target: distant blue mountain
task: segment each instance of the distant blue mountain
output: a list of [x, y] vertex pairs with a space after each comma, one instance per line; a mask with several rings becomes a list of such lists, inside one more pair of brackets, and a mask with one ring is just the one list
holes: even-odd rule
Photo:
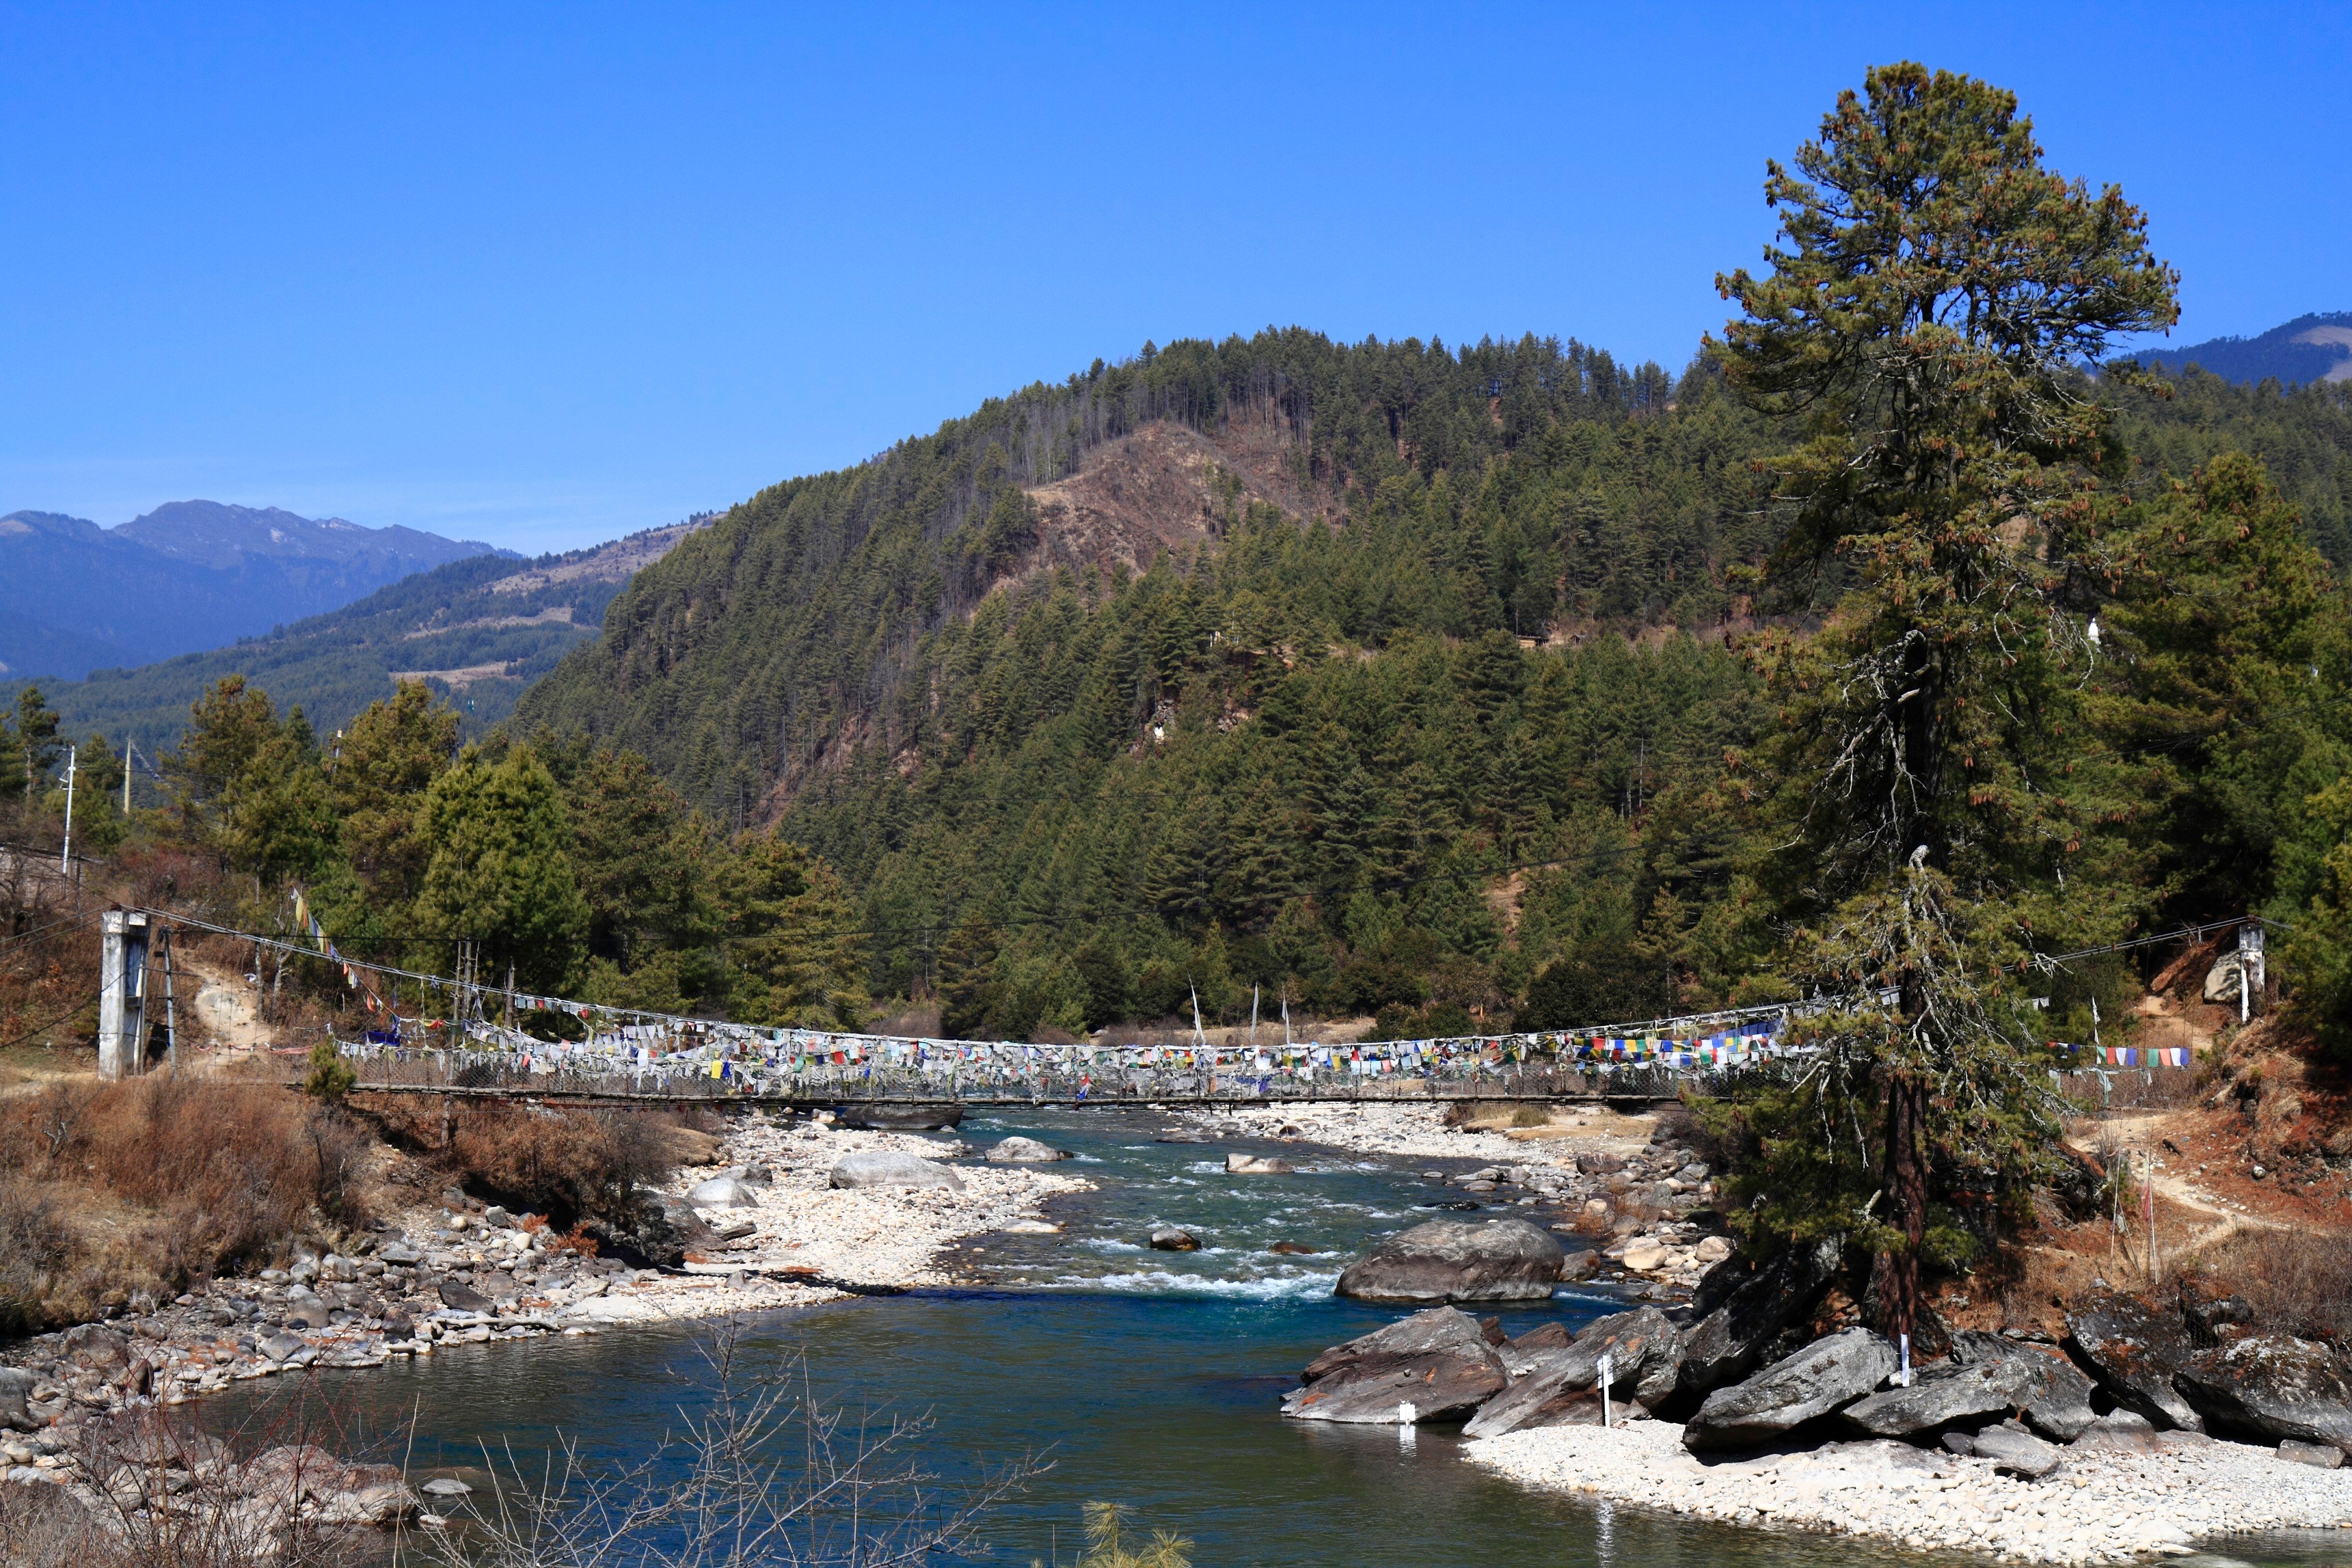
[[228, 643], [344, 605], [417, 572], [484, 553], [515, 557], [479, 542], [455, 541], [402, 527], [370, 529], [339, 519], [310, 520], [287, 511], [196, 500], [169, 503], [113, 530], [58, 513], [26, 510], [0, 516], [0, 679], [79, 679], [98, 667], [139, 665]]
[[2176, 374], [2191, 364], [2228, 380], [2249, 384], [2273, 378], [2284, 384], [2352, 380], [2352, 311], [2308, 314], [2252, 338], [2223, 337], [2181, 347], [2161, 346], [2122, 357], [2137, 359], [2141, 363]]

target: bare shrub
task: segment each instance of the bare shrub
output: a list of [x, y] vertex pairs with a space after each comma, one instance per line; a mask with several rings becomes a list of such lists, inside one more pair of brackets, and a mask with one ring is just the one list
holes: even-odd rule
[[569, 1441], [545, 1458], [484, 1449], [496, 1486], [467, 1500], [467, 1529], [419, 1542], [419, 1555], [446, 1568], [740, 1568], [914, 1564], [976, 1556], [984, 1516], [1049, 1467], [1033, 1457], [1005, 1464], [961, 1487], [943, 1488], [921, 1456], [935, 1429], [930, 1418], [867, 1415], [854, 1420], [811, 1392], [804, 1366], [789, 1364], [772, 1373], [756, 1373], [746, 1365], [740, 1325], [726, 1322], [709, 1331], [694, 1383], [705, 1392], [701, 1413], [639, 1461], [603, 1467], [591, 1462]]
[[656, 1118], [631, 1112], [555, 1110], [531, 1107], [487, 1106], [469, 1108], [458, 1121], [449, 1155], [458, 1174], [512, 1205], [550, 1215], [555, 1222], [572, 1226], [583, 1218], [609, 1216], [623, 1211], [633, 1189], [667, 1174], [674, 1163], [664, 1127]]
[[155, 1077], [112, 1084], [56, 1083], [39, 1095], [0, 1101], [0, 1165], [53, 1194], [74, 1187], [91, 1188], [156, 1212], [161, 1225], [139, 1246], [140, 1260], [155, 1279], [179, 1284], [272, 1259], [296, 1237], [327, 1223], [352, 1225], [366, 1217], [360, 1184], [369, 1145], [363, 1132], [334, 1111], [266, 1085]]
[[58, 1273], [71, 1258], [74, 1240], [51, 1194], [20, 1175], [0, 1178], [0, 1334], [20, 1334], [35, 1331], [42, 1321], [42, 1310]]

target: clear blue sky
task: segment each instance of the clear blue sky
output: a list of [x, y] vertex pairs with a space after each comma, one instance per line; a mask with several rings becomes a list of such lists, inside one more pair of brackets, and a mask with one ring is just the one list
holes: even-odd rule
[[2352, 309], [2352, 212], [2345, 143], [2352, 8], [2024, 5], [1681, 7], [1288, 5], [889, 10], [856, 5], [100, 6], [0, 7], [0, 509], [57, 509], [114, 524], [166, 500], [205, 497], [483, 538], [526, 550], [570, 547], [734, 500], [784, 476], [849, 463], [1010, 388], [1174, 338], [1298, 323], [1346, 338], [1560, 334], [1678, 367], [1721, 315], [1712, 273], [1753, 259], [1772, 226], [1758, 190], [1766, 157], [1787, 154], [1866, 65], [1909, 56], [2017, 89], [2062, 172], [2123, 184], [2184, 277], [2184, 338], [2259, 331], [2306, 310]]

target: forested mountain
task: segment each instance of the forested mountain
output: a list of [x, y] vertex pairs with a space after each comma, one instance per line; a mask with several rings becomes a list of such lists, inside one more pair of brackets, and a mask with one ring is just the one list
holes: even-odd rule
[[[552, 730], [636, 750], [724, 826], [774, 822], [838, 869], [863, 907], [876, 994], [938, 992], [952, 1027], [1013, 1034], [1185, 1011], [1245, 1012], [1252, 982], [1318, 1010], [1441, 1007], [1446, 1021], [1634, 1016], [1667, 1005], [1673, 971], [1692, 999], [1730, 984], [1696, 973], [1729, 952], [1731, 821], [1716, 796], [1724, 756], [1756, 727], [1756, 678], [1735, 647], [1759, 616], [1803, 621], [1820, 605], [1749, 597], [1776, 538], [1753, 462], [1780, 443], [1700, 365], [1675, 378], [1569, 342], [1341, 344], [1298, 331], [1172, 346], [1003, 399], [854, 468], [786, 482], [734, 509], [614, 600], [601, 640], [575, 651], [517, 708], [517, 732]], [[2263, 454], [2340, 561], [2352, 479], [2352, 405], [2340, 386], [2253, 390], [2196, 375], [2122, 399], [2128, 458], [2112, 482], [2143, 497], [2232, 446]]]
[[2223, 337], [2178, 348], [2164, 344], [2134, 355], [2145, 365], [2179, 372], [2194, 365], [2216, 376], [2246, 384], [2272, 378], [2288, 385], [2316, 381], [2352, 380], [2352, 310], [2308, 314], [2251, 338]]
[[570, 649], [594, 637], [607, 604], [633, 572], [659, 557], [700, 522], [691, 520], [597, 547], [522, 562], [509, 552], [478, 554], [403, 578], [352, 604], [236, 643], [137, 668], [98, 669], [86, 679], [43, 688], [68, 734], [103, 733], [120, 743], [127, 735], [150, 752], [173, 744], [203, 691], [224, 676], [243, 676], [289, 707], [299, 707], [322, 733], [342, 727], [370, 703], [390, 694], [398, 677], [419, 678], [459, 710], [471, 734], [504, 720], [519, 694]]
[[340, 519], [309, 520], [278, 509], [255, 509], [200, 500], [169, 503], [114, 529], [59, 514], [21, 510], [0, 518], [0, 675], [76, 679], [100, 665], [140, 663], [229, 642], [342, 605], [385, 584], [446, 563], [492, 553], [491, 547], [400, 527], [368, 529]]

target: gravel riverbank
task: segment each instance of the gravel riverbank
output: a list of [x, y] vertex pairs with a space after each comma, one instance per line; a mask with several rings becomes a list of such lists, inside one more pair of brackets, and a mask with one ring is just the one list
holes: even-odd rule
[[1591, 1496], [1682, 1515], [1759, 1526], [1872, 1537], [1909, 1548], [1982, 1552], [2003, 1561], [2081, 1564], [2188, 1555], [2199, 1542], [2233, 1533], [2280, 1529], [2352, 1529], [2352, 1469], [2323, 1469], [2282, 1459], [2273, 1450], [2182, 1433], [2160, 1433], [2142, 1452], [2068, 1450], [2061, 1468], [2037, 1482], [1996, 1473], [1991, 1461], [1883, 1441], [1836, 1444], [1809, 1452], [1706, 1463], [1686, 1452], [1675, 1423], [1636, 1419], [1611, 1430], [1591, 1426], [1546, 1427], [1470, 1443], [1467, 1458], [1528, 1487]]
[[593, 1332], [610, 1324], [715, 1316], [823, 1301], [854, 1291], [948, 1283], [935, 1258], [950, 1244], [1013, 1226], [1035, 1226], [1045, 1198], [1088, 1184], [1047, 1168], [956, 1164], [957, 1187], [830, 1187], [833, 1165], [850, 1152], [902, 1152], [936, 1159], [954, 1152], [951, 1141], [785, 1122], [755, 1114], [730, 1128], [717, 1167], [687, 1168], [664, 1186], [674, 1205], [713, 1174], [737, 1173], [740, 1204], [695, 1211], [714, 1235], [677, 1270], [644, 1269], [566, 1250], [551, 1232], [448, 1194], [441, 1205], [411, 1209], [346, 1244], [350, 1255], [306, 1256], [255, 1279], [226, 1279], [169, 1302], [137, 1300], [114, 1321], [32, 1337], [9, 1347], [14, 1377], [0, 1376], [0, 1428], [15, 1425], [25, 1436], [0, 1432], [0, 1465], [27, 1481], [63, 1468], [59, 1445], [32, 1442], [34, 1433], [158, 1405], [179, 1405], [243, 1381], [317, 1367], [363, 1368], [446, 1346]]

